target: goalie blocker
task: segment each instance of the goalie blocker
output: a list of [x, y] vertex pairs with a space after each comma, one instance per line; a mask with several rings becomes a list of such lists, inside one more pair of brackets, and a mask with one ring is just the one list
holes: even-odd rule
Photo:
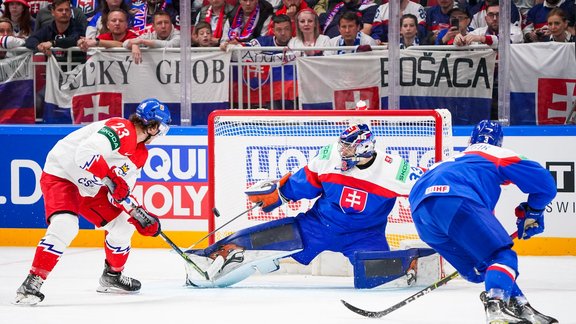
[[[199, 275], [196, 270], [186, 264], [186, 285], [193, 287], [206, 288], [219, 288], [231, 286], [247, 278], [257, 271], [263, 274], [273, 272], [279, 269], [279, 260], [285, 258], [303, 250], [303, 244], [297, 219], [290, 217], [247, 228], [239, 231], [215, 243], [204, 249], [184, 251], [194, 262], [208, 274], [208, 279]], [[434, 250], [427, 248], [411, 248], [407, 250], [393, 251], [360, 251], [355, 253], [354, 272], [354, 288], [373, 288], [392, 281], [398, 286], [424, 285], [438, 279], [438, 257]], [[425, 278], [421, 276], [418, 269], [424, 269]]]

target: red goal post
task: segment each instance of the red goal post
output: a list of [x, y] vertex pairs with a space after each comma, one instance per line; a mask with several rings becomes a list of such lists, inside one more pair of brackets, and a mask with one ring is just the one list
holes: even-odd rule
[[[243, 192], [254, 183], [266, 179], [278, 179], [288, 172], [293, 172], [307, 164], [320, 148], [336, 141], [341, 132], [353, 121], [360, 121], [369, 125], [376, 138], [376, 147], [384, 152], [399, 154], [412, 165], [427, 167], [451, 154], [453, 149], [450, 111], [444, 109], [430, 110], [397, 110], [337, 111], [327, 110], [317, 111], [223, 110], [215, 111], [210, 115], [208, 123], [208, 163], [209, 167], [208, 200], [210, 210], [216, 207], [220, 213], [219, 217], [209, 215], [209, 233], [252, 206]], [[283, 217], [295, 216], [311, 207], [314, 201], [303, 200], [283, 205], [270, 213], [264, 213], [258, 207], [227, 225], [210, 237], [210, 244], [238, 230]], [[389, 218], [386, 234], [391, 247], [398, 248], [401, 240], [418, 238], [411, 216], [407, 199], [397, 199], [395, 207]]]

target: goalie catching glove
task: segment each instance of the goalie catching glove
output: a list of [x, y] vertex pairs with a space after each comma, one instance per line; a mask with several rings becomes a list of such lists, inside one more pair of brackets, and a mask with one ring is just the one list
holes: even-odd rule
[[537, 210], [530, 207], [527, 202], [524, 202], [515, 208], [515, 214], [517, 218], [516, 222], [518, 230], [518, 239], [528, 239], [535, 235], [542, 233], [544, 230], [544, 215], [543, 217], [544, 210]]
[[160, 223], [158, 217], [150, 213], [142, 207], [138, 206], [130, 211], [131, 216], [128, 220], [128, 222], [134, 225], [136, 229], [141, 235], [146, 236], [157, 236], [161, 233], [161, 228]]
[[262, 205], [262, 210], [267, 213], [272, 211], [276, 208], [280, 206], [288, 200], [284, 197], [283, 197], [279, 190], [286, 182], [292, 173], [288, 173], [278, 180], [268, 180], [260, 181], [253, 185], [245, 192], [251, 202]]

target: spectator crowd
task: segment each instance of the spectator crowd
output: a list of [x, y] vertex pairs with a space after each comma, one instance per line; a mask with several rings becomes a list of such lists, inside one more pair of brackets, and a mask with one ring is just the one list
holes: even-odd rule
[[[393, 40], [388, 39], [390, 12], [390, 0], [191, 0], [191, 43], [193, 47], [214, 47], [225, 51], [235, 46], [266, 47], [287, 47], [296, 56], [335, 55], [372, 50], [372, 46], [396, 43], [402, 49], [422, 45], [446, 45], [461, 46], [485, 44], [494, 49], [498, 47], [501, 8], [498, 0], [399, 0], [400, 16], [400, 34]], [[78, 47], [82, 52], [74, 52], [72, 59], [82, 63], [94, 48], [123, 48], [131, 51], [134, 64], [142, 63], [142, 48], [171, 48], [180, 46], [180, 4], [178, 0], [0, 0], [0, 59], [18, 54], [5, 50], [21, 47], [53, 56], [60, 61], [65, 61], [67, 53], [52, 49]], [[509, 40], [513, 43], [549, 42], [575, 42], [576, 0], [515, 0], [511, 3]], [[492, 118], [497, 117], [497, 75], [495, 77]], [[327, 47], [334, 48], [329, 50], [318, 50]]]
[[[225, 50], [230, 45], [255, 46], [253, 40], [266, 36], [273, 37], [266, 44], [256, 41], [257, 46], [324, 47], [355, 46], [358, 51], [370, 50], [371, 46], [397, 42], [404, 48], [421, 45], [455, 45], [486, 44], [496, 48], [498, 41], [499, 13], [499, 0], [400, 0], [401, 19], [400, 34], [396, 40], [388, 40], [388, 29], [390, 2], [384, 0], [191, 0], [192, 17], [191, 44], [196, 47], [219, 47]], [[179, 0], [0, 0], [0, 47], [6, 49], [23, 46], [50, 55], [52, 47], [79, 47], [86, 52], [92, 47], [123, 47], [132, 51], [136, 64], [141, 61], [141, 47], [180, 47]], [[575, 0], [514, 0], [511, 5], [511, 43], [556, 41], [561, 42], [574, 42]], [[299, 55], [324, 55], [349, 53], [356, 50], [322, 51], [301, 51]], [[288, 42], [284, 30], [273, 28], [279, 22], [291, 31]]]

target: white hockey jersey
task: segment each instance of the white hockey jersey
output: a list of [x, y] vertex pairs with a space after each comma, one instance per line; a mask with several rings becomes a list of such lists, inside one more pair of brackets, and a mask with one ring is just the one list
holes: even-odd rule
[[293, 201], [305, 198], [311, 199], [319, 197], [312, 208], [308, 212], [316, 214], [322, 223], [336, 232], [351, 232], [386, 225], [388, 216], [394, 205], [397, 197], [402, 196], [407, 197], [415, 181], [423, 174], [423, 170], [417, 167], [411, 167], [401, 156], [390, 155], [377, 150], [377, 156], [369, 167], [363, 169], [355, 167], [347, 171], [341, 171], [342, 160], [335, 144], [322, 148], [317, 155], [308, 165], [294, 173], [280, 189], [283, 196]]
[[58, 142], [48, 154], [44, 168], [44, 172], [70, 181], [76, 184], [81, 195], [85, 197], [92, 197], [96, 195], [103, 184], [101, 178], [88, 171], [102, 158], [109, 167], [115, 166], [121, 170], [121, 174], [132, 190], [148, 156], [148, 152], [144, 143], [137, 143], [137, 136], [135, 127], [131, 122], [123, 118], [112, 118], [107, 120], [96, 122], [74, 131]]

